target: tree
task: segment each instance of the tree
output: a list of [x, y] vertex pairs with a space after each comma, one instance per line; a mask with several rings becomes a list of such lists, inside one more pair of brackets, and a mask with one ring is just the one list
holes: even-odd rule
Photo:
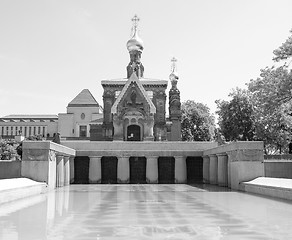
[[[292, 36], [289, 36], [287, 40], [277, 49], [273, 51], [275, 57], [272, 59], [277, 62], [284, 60], [286, 60], [292, 57]], [[292, 30], [290, 30], [291, 35], [292, 34]]]
[[265, 148], [266, 154], [270, 153], [281, 153], [287, 151], [288, 141], [291, 141], [292, 119], [292, 103], [291, 99], [292, 87], [292, 73], [285, 63], [284, 66], [276, 67], [267, 67], [261, 70], [260, 77], [255, 80], [251, 80], [247, 87], [251, 93], [254, 110], [256, 134], [257, 139], [263, 140], [265, 144]]
[[210, 109], [206, 105], [201, 103], [197, 103], [192, 100], [188, 100], [183, 102], [181, 107], [182, 111], [181, 128], [182, 126], [182, 141], [209, 141], [213, 139], [214, 135], [215, 123], [215, 119], [213, 115], [214, 114], [210, 114]]
[[230, 101], [218, 100], [215, 101], [219, 110], [216, 112], [219, 117], [218, 119], [219, 131], [224, 137], [228, 141], [238, 140], [245, 141], [249, 141], [254, 139], [254, 126], [253, 109], [248, 91], [238, 88], [232, 91], [228, 96], [232, 98]]
[[292, 57], [292, 36], [289, 36], [287, 40], [277, 49], [273, 51], [274, 55], [273, 61], [277, 62], [281, 62], [285, 61], [282, 66], [276, 67], [267, 67], [261, 70], [260, 77], [255, 80], [251, 80], [248, 86], [248, 88], [252, 95], [252, 99], [255, 111], [256, 127], [256, 134], [258, 138], [264, 141], [266, 153], [280, 153], [288, 151], [288, 142], [292, 141], [292, 94], [292, 73], [288, 65], [286, 61], [291, 59]]

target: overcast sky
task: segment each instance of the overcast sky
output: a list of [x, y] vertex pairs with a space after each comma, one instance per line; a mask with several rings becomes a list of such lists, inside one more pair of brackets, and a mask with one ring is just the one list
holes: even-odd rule
[[174, 56], [178, 59], [177, 66], [180, 78], [178, 84], [182, 100], [193, 100], [207, 104], [214, 113], [216, 109], [215, 99], [226, 99], [232, 88], [239, 87], [243, 88], [248, 81], [258, 77], [261, 68], [272, 66], [273, 50], [277, 48], [287, 39], [292, 28], [292, 0], [200, 0], [147, 0], [143, 1], [135, 0], [85, 0], [0, 0], [0, 116], [11, 114], [55, 114], [66, 112], [67, 104], [83, 89], [88, 88], [102, 106], [102, 95], [103, 91], [100, 81], [106, 79], [125, 78], [129, 55], [125, 45], [130, 37], [132, 24], [131, 19], [136, 13], [140, 18], [140, 35], [144, 42], [144, 51], [142, 55], [142, 62], [145, 68], [144, 77], [168, 80], [171, 64], [170, 60]]

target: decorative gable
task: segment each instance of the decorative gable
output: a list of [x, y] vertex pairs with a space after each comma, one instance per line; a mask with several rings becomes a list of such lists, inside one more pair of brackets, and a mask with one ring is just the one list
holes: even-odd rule
[[146, 108], [147, 105], [147, 109], [152, 114], [156, 113], [156, 107], [148, 96], [144, 88], [135, 73], [133, 73], [126, 83], [122, 90], [111, 109], [111, 113], [114, 114], [118, 113], [119, 109], [132, 107], [135, 108]]

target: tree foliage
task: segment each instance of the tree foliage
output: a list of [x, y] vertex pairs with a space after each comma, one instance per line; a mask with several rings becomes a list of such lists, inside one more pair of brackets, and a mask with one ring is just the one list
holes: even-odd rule
[[281, 153], [287, 150], [288, 141], [291, 139], [292, 121], [292, 103], [291, 99], [292, 87], [292, 73], [285, 64], [284, 66], [267, 68], [261, 70], [260, 77], [255, 80], [251, 80], [247, 87], [251, 93], [252, 101], [255, 109], [254, 114], [255, 118], [256, 136], [259, 139], [264, 141], [266, 153], [270, 153], [277, 152]]
[[196, 102], [192, 100], [188, 100], [183, 102], [181, 107], [182, 111], [181, 125], [182, 129], [182, 141], [209, 141], [213, 139], [214, 135], [215, 124], [215, 120], [214, 115], [210, 113], [209, 107], [204, 104]]
[[[273, 59], [274, 61], [278, 62], [283, 60], [287, 60], [288, 58], [292, 57], [292, 36], [289, 36], [287, 40], [277, 49], [273, 51], [273, 52], [275, 56]], [[292, 30], [290, 30], [291, 35], [292, 34]]]
[[238, 140], [245, 141], [254, 139], [254, 126], [253, 109], [248, 91], [238, 88], [228, 95], [232, 98], [230, 101], [220, 100], [216, 100], [217, 107], [218, 111], [217, 110], [218, 118], [219, 132], [223, 135], [226, 141], [231, 141]]
[[17, 153], [16, 147], [17, 148], [19, 144], [20, 143], [14, 140], [2, 140], [1, 138], [0, 143], [0, 160], [20, 160], [20, 156]]
[[[260, 77], [249, 82], [248, 88], [251, 93], [254, 110], [256, 134], [256, 137], [264, 141], [266, 153], [278, 153], [287, 152], [288, 143], [292, 141], [291, 135], [292, 131], [292, 73], [286, 61], [282, 66], [276, 67], [267, 67], [261, 70]], [[278, 49], [274, 50], [274, 56], [273, 60], [276, 62], [290, 60], [292, 56], [292, 36], [290, 36]]]

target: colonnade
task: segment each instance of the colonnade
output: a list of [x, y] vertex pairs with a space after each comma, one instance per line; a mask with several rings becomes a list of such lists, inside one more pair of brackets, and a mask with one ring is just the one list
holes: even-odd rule
[[217, 153], [219, 154], [215, 154], [207, 155], [203, 156], [203, 182], [206, 183], [213, 184], [225, 187], [231, 187], [230, 174], [230, 160], [227, 153]]
[[[118, 161], [117, 178], [118, 183], [130, 183], [130, 156], [120, 156], [122, 157], [117, 157]], [[146, 156], [146, 183], [158, 183], [158, 156]], [[102, 156], [90, 156], [89, 169], [89, 183], [100, 183], [102, 178], [101, 171], [101, 160]], [[175, 183], [187, 183], [187, 177], [186, 156], [174, 156], [175, 162]]]
[[56, 187], [61, 187], [69, 185], [72, 181], [72, 175], [71, 177], [72, 173], [74, 178], [74, 170], [73, 166], [69, 166], [73, 163], [74, 165], [74, 157], [65, 156], [61, 155], [56, 155]]
[[19, 135], [19, 131], [21, 131], [21, 132], [24, 137], [28, 137], [34, 135], [39, 135], [46, 136], [47, 134], [47, 126], [41, 125], [12, 125], [14, 126], [9, 125], [0, 127], [0, 135], [3, 136], [15, 136]]

